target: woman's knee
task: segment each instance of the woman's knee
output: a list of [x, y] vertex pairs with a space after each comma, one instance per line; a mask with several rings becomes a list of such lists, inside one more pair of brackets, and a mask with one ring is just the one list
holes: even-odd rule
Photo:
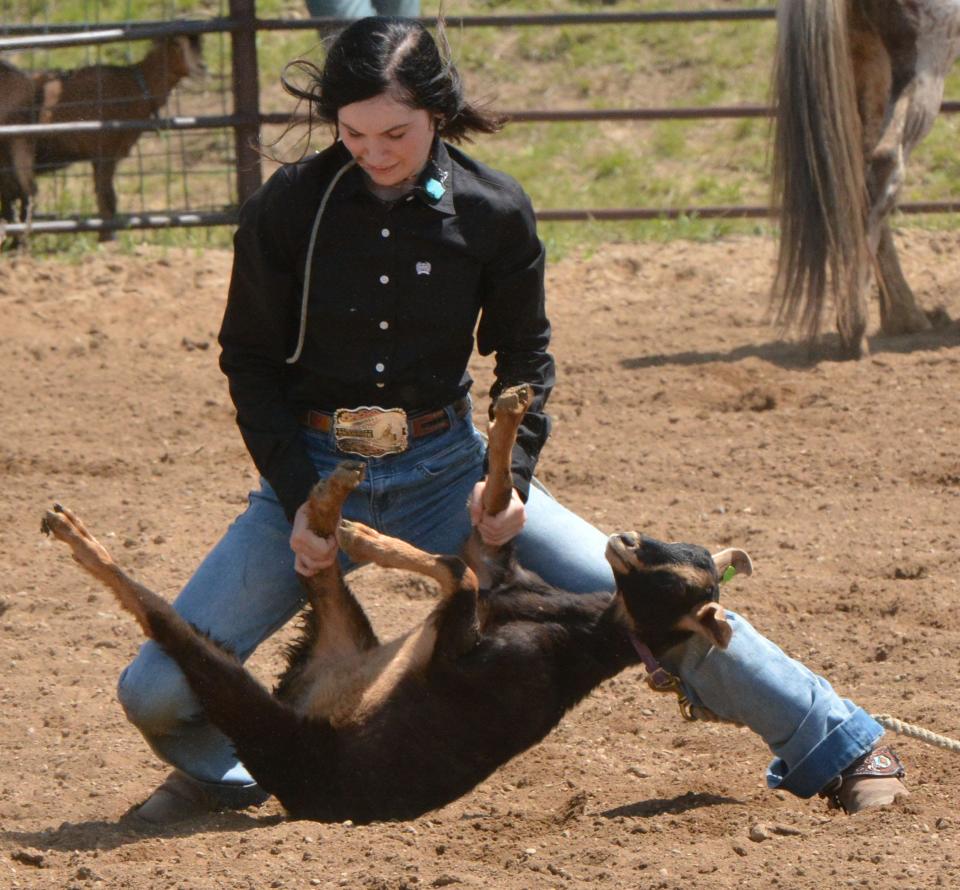
[[160, 735], [169, 733], [178, 725], [191, 718], [196, 711], [195, 699], [184, 676], [174, 662], [153, 642], [149, 641], [142, 647], [138, 656], [122, 673], [118, 681], [117, 695], [127, 717], [140, 731], [148, 735]]
[[522, 565], [536, 572], [549, 583], [562, 589], [577, 593], [590, 593], [615, 590], [614, 575], [605, 557], [607, 535], [562, 505], [535, 484], [531, 488], [527, 506], [527, 523], [516, 541], [517, 555]]

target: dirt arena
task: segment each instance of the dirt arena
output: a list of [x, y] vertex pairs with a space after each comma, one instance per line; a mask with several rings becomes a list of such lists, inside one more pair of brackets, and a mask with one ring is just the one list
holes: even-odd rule
[[[124, 718], [114, 695], [116, 677], [141, 642], [134, 622], [38, 530], [43, 511], [56, 500], [75, 508], [121, 563], [149, 586], [171, 597], [243, 503], [255, 477], [233, 422], [215, 340], [230, 266], [227, 252], [169, 252], [144, 247], [136, 256], [94, 251], [75, 263], [5, 256], [1, 259], [0, 466], [0, 661], [3, 677], [0, 746], [0, 886], [12, 888], [504, 888], [895, 888], [960, 887], [960, 756], [910, 739], [897, 740], [913, 796], [889, 808], [849, 818], [765, 788], [765, 747], [744, 729], [682, 722], [673, 699], [647, 692], [638, 669], [621, 674], [582, 703], [543, 744], [507, 765], [465, 798], [413, 823], [360, 826], [285, 821], [278, 805], [206, 818], [167, 830], [147, 830], [125, 815], [167, 772]], [[959, 327], [954, 323], [924, 336], [871, 340], [872, 355], [857, 363], [809, 362], [803, 347], [776, 339], [764, 316], [773, 245], [766, 239], [740, 238], [710, 244], [620, 245], [552, 265], [548, 285], [560, 376], [550, 407], [557, 423], [539, 474], [556, 495], [607, 531], [637, 529], [659, 537], [746, 548], [755, 560], [756, 576], [726, 586], [723, 600], [873, 713], [887, 713], [960, 738], [960, 553]], [[960, 273], [956, 235], [909, 232], [900, 238], [906, 269], [925, 307], [960, 317]], [[432, 606], [431, 589], [418, 579], [365, 568], [355, 583], [379, 634], [388, 638], [416, 621]], [[280, 669], [283, 633], [256, 654], [251, 666], [267, 683]], [[489, 365], [476, 365], [477, 392], [490, 385]]]

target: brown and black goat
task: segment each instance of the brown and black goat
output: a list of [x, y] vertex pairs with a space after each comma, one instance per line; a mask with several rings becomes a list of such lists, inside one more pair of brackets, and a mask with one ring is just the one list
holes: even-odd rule
[[[115, 120], [151, 120], [166, 102], [173, 88], [184, 78], [202, 74], [205, 69], [199, 34], [166, 37], [155, 41], [143, 59], [134, 64], [125, 66], [99, 64], [60, 72], [37, 73], [33, 76], [38, 92], [35, 98], [45, 123]], [[117, 205], [114, 178], [118, 163], [127, 156], [142, 134], [140, 130], [99, 130], [91, 132], [47, 133], [35, 139], [34, 167], [37, 175], [55, 171], [80, 160], [92, 162], [98, 214], [102, 220], [109, 221], [116, 215]], [[113, 239], [114, 232], [104, 229], [99, 236], [101, 241]]]
[[[291, 654], [289, 666], [274, 695], [261, 686], [234, 657], [194, 630], [166, 601], [125, 575], [73, 514], [60, 506], [47, 513], [42, 527], [69, 545], [79, 564], [111, 589], [120, 603], [181, 667], [210, 720], [231, 739], [240, 759], [263, 788], [277, 797], [291, 816], [322, 821], [408, 819], [444, 805], [469, 791], [506, 761], [543, 739], [571, 707], [607, 678], [640, 661], [635, 644], [643, 640], [655, 655], [696, 632], [725, 647], [731, 631], [716, 600], [719, 576], [729, 564], [749, 572], [749, 559], [743, 551], [729, 550], [714, 557], [699, 546], [661, 543], [629, 532], [610, 537], [606, 551], [617, 581], [617, 592], [578, 595], [556, 590], [518, 566], [509, 553], [486, 554], [475, 539], [461, 557], [428, 554], [357, 523], [339, 520], [341, 503], [362, 478], [363, 464], [346, 461], [311, 494], [311, 525], [322, 535], [335, 530], [341, 546], [353, 560], [422, 573], [438, 581], [443, 598], [422, 624], [394, 641], [381, 645], [337, 566], [304, 581], [311, 606], [303, 639]], [[492, 513], [509, 490], [509, 452], [522, 411], [509, 391], [497, 403], [491, 431], [489, 492], [506, 480], [506, 487], [483, 505]], [[490, 582], [481, 586], [471, 562]]]

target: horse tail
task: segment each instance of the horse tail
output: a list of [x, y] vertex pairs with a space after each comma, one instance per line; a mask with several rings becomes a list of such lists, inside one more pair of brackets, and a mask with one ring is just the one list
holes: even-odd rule
[[780, 0], [777, 13], [778, 43], [775, 58], [773, 82], [775, 111], [773, 145], [772, 200], [779, 205], [780, 241], [771, 298], [782, 330], [796, 323], [810, 339], [818, 332], [827, 292], [833, 293], [840, 319], [847, 317], [844, 305], [858, 293], [858, 273], [869, 261], [865, 219], [867, 204], [862, 140], [845, 0]]

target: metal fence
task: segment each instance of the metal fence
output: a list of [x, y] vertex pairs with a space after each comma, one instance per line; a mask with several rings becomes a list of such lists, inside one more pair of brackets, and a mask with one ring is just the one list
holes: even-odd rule
[[[235, 224], [238, 205], [261, 184], [261, 155], [257, 147], [262, 127], [291, 123], [291, 115], [261, 112], [256, 33], [339, 27], [347, 22], [331, 19], [258, 19], [255, 0], [220, 0], [220, 13], [205, 20], [95, 22], [8, 23], [0, 25], [0, 53], [48, 53], [56, 49], [98, 48], [177, 35], [215, 35], [223, 41], [213, 76], [219, 86], [202, 101], [186, 101], [172, 114], [145, 119], [15, 123], [0, 121], [0, 146], [17, 136], [33, 140], [54, 134], [135, 131], [168, 138], [164, 151], [168, 160], [178, 152], [185, 158], [194, 150], [212, 167], [207, 171], [184, 160], [178, 171], [167, 164], [164, 210], [146, 209], [144, 154], [124, 163], [137, 165], [130, 175], [139, 178], [141, 212], [120, 214], [110, 221], [88, 214], [43, 212], [28, 223], [8, 223], [5, 230], [12, 235], [24, 232], [53, 233]], [[558, 26], [681, 24], [696, 22], [739, 22], [774, 18], [774, 9], [639, 12], [616, 12], [534, 15], [451, 16], [446, 19], [448, 28]], [[733, 106], [596, 109], [516, 109], [503, 112], [512, 123], [764, 118], [771, 110], [762, 104]], [[760, 218], [770, 214], [767, 206], [730, 204], [721, 206], [549, 208], [538, 211], [541, 220], [649, 220], [687, 217], [735, 219]], [[220, 179], [220, 201], [190, 207], [190, 178], [196, 179], [203, 172], [211, 172]], [[901, 204], [899, 209], [908, 213], [957, 212], [960, 201], [927, 201]], [[191, 149], [182, 139], [187, 133], [219, 134], [203, 142], [203, 152]], [[211, 94], [219, 105], [218, 114], [201, 113], [209, 108]], [[942, 111], [960, 111], [960, 102], [945, 102]], [[172, 209], [176, 193], [183, 195], [183, 209]]]

